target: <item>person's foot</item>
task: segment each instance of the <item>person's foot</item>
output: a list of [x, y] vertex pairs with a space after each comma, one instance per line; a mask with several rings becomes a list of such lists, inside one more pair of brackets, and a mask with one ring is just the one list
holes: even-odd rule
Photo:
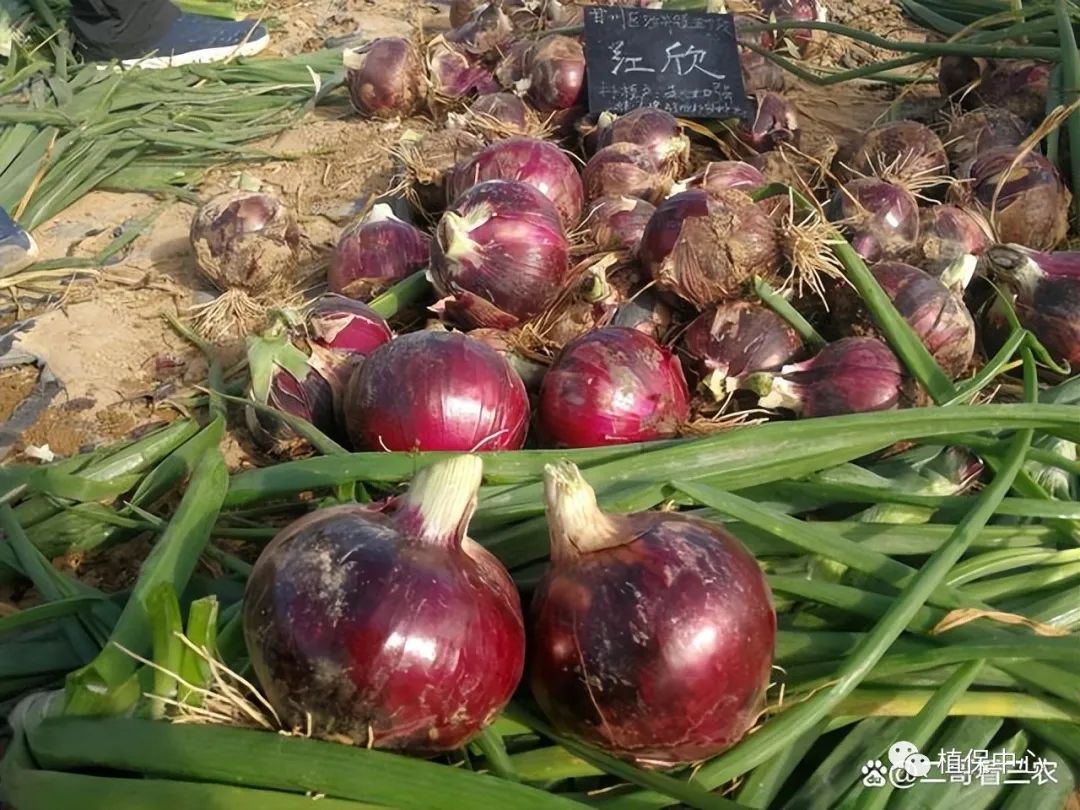
[[18, 272], [31, 264], [37, 259], [38, 249], [36, 244], [30, 234], [13, 221], [4, 209], [0, 207], [0, 277], [8, 276]]
[[181, 13], [171, 28], [145, 56], [121, 61], [125, 67], [138, 67], [150, 69], [174, 67], [190, 64], [221, 61], [231, 57], [250, 56], [258, 53], [266, 47], [269, 41], [269, 33], [265, 27], [252, 21], [232, 21], [202, 15]]

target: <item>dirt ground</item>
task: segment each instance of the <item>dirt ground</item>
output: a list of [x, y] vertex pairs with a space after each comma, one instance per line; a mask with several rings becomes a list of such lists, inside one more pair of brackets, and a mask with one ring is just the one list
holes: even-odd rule
[[[24, 458], [26, 449], [44, 447], [61, 456], [127, 435], [147, 423], [176, 417], [170, 401], [205, 381], [206, 363], [200, 354], [168, 325], [163, 314], [184, 318], [192, 305], [210, 299], [215, 293], [196, 272], [187, 234], [194, 207], [184, 202], [164, 203], [147, 195], [94, 192], [34, 232], [44, 258], [89, 255], [109, 242], [116, 228], [154, 214], [152, 225], [116, 263], [69, 285], [64, 298], [33, 309], [0, 309], [0, 334], [18, 322], [15, 344], [39, 363], [0, 370], [0, 460]], [[242, 169], [279, 193], [294, 207], [312, 247], [312, 270], [318, 270], [355, 202], [386, 189], [393, 168], [387, 150], [407, 128], [423, 129], [425, 121], [371, 122], [338, 110], [316, 110], [303, 124], [263, 145], [293, 159], [250, 167], [226, 167], [210, 173], [198, 193], [204, 197], [236, 185]], [[407, 34], [417, 26], [431, 32], [447, 26], [447, 7], [408, 0], [312, 0], [308, 2], [270, 2], [263, 13], [273, 32], [272, 54], [285, 55], [320, 49], [329, 38]], [[884, 111], [896, 93], [888, 87], [852, 83], [823, 89], [803, 86], [792, 92], [809, 127], [827, 131], [842, 142], [850, 143]], [[925, 35], [907, 26], [897, 6], [867, 0], [838, 0], [829, 3], [830, 17], [890, 37], [920, 38]], [[883, 58], [881, 53], [834, 37], [814, 61], [850, 68]], [[19, 407], [39, 382], [39, 368], [44, 365], [57, 380], [55, 397], [40, 416], [29, 421]], [[239, 358], [242, 344], [237, 340], [222, 347], [227, 359]], [[231, 462], [244, 463], [242, 451]]]

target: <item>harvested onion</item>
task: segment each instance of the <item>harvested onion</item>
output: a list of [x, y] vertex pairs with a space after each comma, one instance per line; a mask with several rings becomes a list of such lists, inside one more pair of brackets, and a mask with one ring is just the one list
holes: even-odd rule
[[865, 175], [877, 176], [891, 182], [915, 188], [924, 187], [947, 174], [949, 164], [944, 145], [936, 134], [925, 125], [914, 121], [904, 120], [888, 123], [872, 128], [866, 135], [855, 160], [854, 170]]
[[569, 343], [558, 356], [545, 376], [538, 406], [539, 423], [546, 438], [558, 447], [589, 447], [642, 441], [673, 436], [689, 414], [689, 393], [678, 358], [639, 330], [623, 327], [606, 327], [588, 333]]
[[920, 225], [918, 202], [912, 193], [904, 188], [875, 178], [860, 178], [847, 183], [836, 192], [830, 207], [830, 219], [840, 222], [846, 231], [852, 247], [869, 263], [885, 259], [905, 260], [916, 249]]
[[750, 193], [767, 185], [767, 180], [760, 170], [750, 164], [740, 161], [716, 161], [707, 163], [704, 168], [688, 178], [677, 183], [673, 190], [679, 192], [690, 189], [699, 188], [712, 193], [729, 190], [735, 190]]
[[521, 449], [529, 423], [529, 403], [521, 380], [504, 358], [487, 345], [460, 333], [421, 331], [401, 336], [373, 351], [357, 369], [346, 388], [343, 406], [344, 421], [351, 441], [357, 449], [398, 451], [433, 450], [465, 451]]
[[536, 700], [556, 729], [643, 767], [662, 767], [706, 759], [737, 743], [757, 719], [769, 681], [777, 625], [769, 588], [755, 558], [734, 536], [717, 524], [673, 512], [645, 512], [627, 515], [605, 513], [599, 509], [594, 493], [573, 465], [565, 462], [545, 468], [545, 499], [551, 538], [551, 565], [537, 589], [531, 605], [529, 683]]
[[591, 202], [606, 196], [636, 197], [654, 204], [665, 195], [670, 185], [670, 177], [663, 173], [647, 148], [632, 143], [618, 142], [602, 148], [591, 157], [583, 170], [582, 179], [587, 199]]
[[960, 174], [966, 174], [971, 162], [980, 155], [999, 147], [1019, 147], [1030, 134], [1030, 127], [1022, 120], [1007, 109], [995, 107], [981, 107], [956, 117], [950, 123], [943, 142], [950, 161]]
[[617, 143], [627, 143], [646, 148], [658, 168], [666, 174], [674, 176], [683, 170], [689, 157], [690, 142], [675, 117], [667, 112], [651, 106], [632, 110], [623, 115], [602, 120], [599, 125], [597, 144], [601, 148]]
[[388, 205], [380, 203], [373, 206], [367, 215], [346, 228], [342, 233], [334, 250], [328, 274], [328, 285], [333, 292], [357, 299], [367, 298], [427, 265], [430, 257], [430, 237], [418, 228], [397, 218]]
[[559, 35], [549, 35], [539, 42], [529, 58], [529, 97], [538, 109], [545, 112], [569, 109], [579, 104], [584, 93], [586, 62], [581, 43], [570, 37]]
[[623, 250], [632, 255], [636, 254], [647, 224], [655, 210], [653, 205], [639, 198], [619, 195], [601, 197], [592, 203], [583, 223], [588, 230], [594, 246], [602, 250]]
[[416, 47], [409, 39], [401, 37], [384, 37], [375, 39], [359, 48], [345, 51], [343, 55], [351, 101], [360, 113], [386, 118], [409, 115], [417, 111], [425, 98], [423, 62]]
[[426, 756], [460, 748], [496, 718], [514, 692], [524, 668], [525, 632], [520, 603], [509, 575], [495, 557], [465, 535], [481, 481], [482, 462], [475, 456], [460, 456], [420, 469], [406, 494], [378, 505], [348, 505], [315, 511], [284, 528], [260, 554], [244, 591], [243, 629], [255, 674], [282, 721], [290, 727], [309, 729], [315, 736]]
[[494, 180], [478, 184], [462, 194], [441, 218], [432, 247], [431, 281], [445, 298], [443, 305], [448, 315], [465, 325], [475, 327], [511, 328], [548, 308], [563, 287], [569, 268], [569, 245], [557, 210], [547, 197], [531, 185], [517, 181]]
[[981, 256], [993, 243], [990, 226], [980, 214], [972, 210], [949, 205], [938, 205], [923, 209], [920, 215], [918, 263], [920, 268], [938, 277], [956, 261], [966, 255]]

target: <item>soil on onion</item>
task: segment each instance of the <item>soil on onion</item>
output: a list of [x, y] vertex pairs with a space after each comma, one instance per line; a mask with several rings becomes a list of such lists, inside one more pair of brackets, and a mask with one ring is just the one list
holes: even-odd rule
[[[95, 192], [34, 232], [44, 258], [94, 255], [123, 229], [150, 218], [146, 231], [111, 265], [64, 285], [61, 297], [23, 289], [18, 307], [7, 300], [0, 302], [0, 333], [21, 320], [25, 324], [15, 343], [46, 364], [63, 386], [47, 408], [6, 450], [0, 444], [0, 463], [25, 460], [25, 448], [46, 446], [60, 457], [133, 436], [150, 426], [179, 417], [169, 401], [191, 395], [205, 380], [206, 364], [202, 356], [168, 326], [162, 315], [185, 316], [190, 305], [211, 300], [216, 294], [196, 272], [187, 233], [194, 208], [189, 202], [163, 202], [145, 195]], [[418, 118], [405, 121], [367, 121], [334, 107], [313, 112], [302, 124], [261, 145], [288, 159], [246, 167], [229, 166], [210, 172], [198, 191], [203, 198], [238, 185], [241, 169], [280, 195], [294, 208], [312, 249], [312, 271], [318, 271], [356, 203], [389, 187], [392, 169], [390, 150], [409, 130], [428, 131], [431, 122]], [[273, 25], [272, 55], [287, 55], [318, 49], [328, 41], [356, 34], [368, 37], [438, 31], [447, 26], [447, 2], [436, 5], [415, 0], [317, 0], [306, 2], [268, 0], [262, 13]], [[897, 96], [892, 88], [855, 81], [821, 89], [801, 83], [784, 93], [795, 101], [808, 132], [831, 137], [839, 144], [841, 157]], [[829, 5], [832, 19], [893, 38], [924, 39], [926, 34], [906, 23], [896, 3], [871, 0], [837, 0]], [[108, 591], [129, 584], [149, 545], [139, 541], [86, 559], [57, 561]], [[883, 59], [883, 52], [846, 39], [828, 38], [812, 62], [848, 69]], [[39, 369], [24, 366], [0, 371], [0, 424], [9, 419], [37, 382]], [[226, 458], [232, 470], [266, 463], [240, 431], [226, 440]], [[223, 346], [225, 362], [242, 357], [241, 340]], [[0, 590], [0, 601], [13, 596]]]

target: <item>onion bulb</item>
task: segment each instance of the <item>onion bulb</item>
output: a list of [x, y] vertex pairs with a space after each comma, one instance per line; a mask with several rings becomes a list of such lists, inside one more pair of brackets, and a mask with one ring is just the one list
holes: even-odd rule
[[1046, 115], [1052, 65], [1042, 62], [1031, 62], [1019, 60], [1000, 60], [992, 63], [986, 71], [978, 88], [977, 98], [982, 105], [1006, 108], [1028, 124], [1039, 125]]
[[938, 179], [947, 174], [949, 164], [945, 149], [939, 137], [924, 124], [908, 120], [901, 120], [888, 123], [872, 128], [866, 135], [854, 161], [854, 169], [861, 174], [877, 177], [913, 188], [924, 187], [935, 184]]
[[636, 197], [654, 204], [665, 195], [670, 185], [670, 177], [662, 172], [647, 148], [632, 143], [618, 142], [600, 149], [589, 159], [582, 173], [582, 180], [587, 198], [590, 202], [605, 196], [617, 196]]
[[334, 250], [328, 275], [328, 285], [333, 292], [356, 299], [367, 298], [426, 266], [430, 256], [430, 237], [418, 228], [397, 218], [389, 205], [380, 203], [373, 206], [367, 215], [344, 229]]
[[605, 327], [588, 333], [574, 340], [563, 349], [544, 377], [538, 408], [539, 422], [546, 439], [557, 447], [590, 447], [643, 441], [674, 436], [689, 415], [689, 393], [678, 358], [640, 331], [624, 327]]
[[570, 229], [580, 220], [584, 203], [582, 180], [567, 153], [554, 144], [537, 138], [515, 137], [494, 142], [457, 166], [447, 181], [447, 199], [452, 203], [465, 191], [481, 182], [492, 180], [518, 181], [533, 186], [555, 205], [565, 228]]
[[874, 178], [861, 178], [846, 183], [835, 194], [830, 207], [830, 219], [843, 225], [852, 247], [869, 263], [885, 259], [907, 259], [916, 248], [919, 232], [919, 213], [918, 202], [912, 193], [903, 187]]
[[465, 114], [465, 126], [475, 131], [494, 137], [504, 137], [518, 135], [528, 135], [541, 129], [535, 114], [522, 99], [512, 93], [504, 92], [493, 92], [480, 95], [469, 106]]
[[1019, 147], [1030, 134], [1031, 130], [1027, 124], [1007, 109], [996, 107], [981, 107], [952, 119], [943, 141], [951, 164], [964, 174], [974, 159], [990, 150], [1003, 147]]
[[425, 96], [423, 63], [416, 47], [410, 40], [402, 37], [383, 37], [375, 39], [359, 48], [345, 51], [343, 57], [352, 104], [360, 113], [385, 118], [412, 115], [420, 108]]
[[689, 158], [690, 142], [675, 117], [665, 111], [652, 107], [643, 107], [628, 112], [623, 115], [606, 118], [600, 122], [597, 143], [600, 148], [617, 143], [629, 143], [645, 148], [649, 153], [657, 166], [666, 174], [675, 176], [684, 169]]
[[435, 37], [426, 47], [427, 73], [434, 96], [441, 101], [452, 101], [472, 95], [493, 92], [499, 88], [492, 72], [462, 50], [462, 46], [452, 44], [444, 37]]
[[254, 671], [270, 703], [286, 726], [311, 729], [314, 736], [424, 756], [458, 749], [482, 731], [507, 704], [524, 670], [525, 632], [520, 603], [509, 574], [491, 554], [465, 535], [481, 482], [482, 463], [477, 456], [460, 456], [420, 469], [405, 494], [378, 505], [346, 505], [315, 511], [284, 528], [259, 555], [245, 589], [243, 628]]
[[457, 332], [420, 331], [401, 336], [373, 351], [355, 371], [344, 393], [343, 416], [350, 440], [356, 449], [399, 451], [485, 451], [519, 449], [523, 446], [529, 422], [529, 405], [523, 383], [504, 358], [486, 344]]
[[620, 195], [602, 196], [592, 203], [583, 223], [587, 229], [594, 245], [601, 250], [622, 250], [632, 255], [636, 254], [647, 224], [656, 209], [652, 204], [639, 198]]
[[538, 110], [548, 112], [572, 108], [579, 104], [584, 93], [586, 64], [582, 44], [575, 39], [561, 35], [549, 35], [539, 42], [529, 58], [529, 97]]
[[1072, 196], [1052, 163], [1040, 154], [1032, 151], [1022, 152], [1014, 148], [999, 148], [985, 153], [972, 162], [969, 171], [970, 186], [961, 195], [967, 194], [992, 225], [999, 241], [1019, 244], [1038, 250], [1050, 250], [1066, 237], [1068, 229], [1068, 211]]
[[678, 192], [698, 187], [712, 193], [730, 190], [735, 190], [750, 193], [767, 185], [767, 180], [760, 170], [750, 164], [740, 161], [714, 161], [706, 164], [703, 169], [688, 178], [677, 183], [672, 190]]
[[639, 252], [639, 258], [661, 290], [675, 294], [699, 309], [736, 296], [742, 287], [755, 276], [772, 277], [779, 268], [781, 255], [777, 231], [771, 219], [747, 194], [733, 190], [714, 193], [693, 189], [673, 195], [661, 203], [647, 225]]
[[828, 344], [808, 360], [784, 366], [776, 373], [761, 372], [745, 376], [735, 381], [736, 387], [756, 393], [762, 408], [784, 408], [805, 417], [820, 417], [892, 409], [900, 402], [903, 379], [899, 362], [888, 346], [873, 337], [849, 337]]
[[253, 295], [260, 295], [286, 289], [296, 280], [301, 235], [293, 213], [277, 198], [267, 193], [238, 191], [221, 194], [204, 203], [197, 211], [191, 225], [190, 238], [195, 254], [197, 269], [218, 289], [224, 291], [237, 290]]
[[766, 152], [776, 148], [781, 144], [795, 142], [799, 133], [799, 124], [797, 112], [793, 104], [779, 94], [766, 91], [761, 91], [756, 94], [756, 113], [749, 125], [740, 125], [734, 128], [734, 135], [740, 143], [756, 153]]
[[772, 310], [760, 305], [742, 301], [730, 301], [704, 312], [688, 326], [681, 340], [681, 350], [691, 361], [705, 388], [719, 401], [732, 391], [732, 379], [760, 371], [774, 371], [795, 360], [805, 351], [799, 334]]
[[549, 307], [561, 290], [569, 270], [569, 245], [557, 209], [547, 197], [531, 185], [515, 181], [493, 180], [476, 185], [462, 194], [441, 218], [432, 247], [431, 280], [444, 299], [443, 306], [447, 314], [464, 325], [472, 327], [512, 328]]
[[920, 214], [918, 264], [924, 270], [938, 277], [956, 261], [966, 255], [981, 256], [994, 243], [989, 223], [976, 211], [949, 205], [938, 205], [923, 209]]
[[1028, 249], [1020, 245], [996, 245], [987, 252], [986, 259], [991, 273], [998, 279], [1006, 283], [1017, 295], [1013, 304], [1017, 315], [1023, 326], [1031, 331], [1056, 361], [1068, 363], [1074, 369], [1080, 366], [1080, 252], [1041, 252]]
[[601, 512], [592, 490], [573, 464], [566, 462], [545, 467], [545, 501], [551, 540], [551, 565], [533, 596], [529, 625], [529, 684], [537, 702], [557, 730], [643, 767], [663, 767], [707, 759], [737, 743], [758, 718], [769, 681], [777, 626], [769, 588], [755, 558], [734, 536], [717, 524], [674, 512], [647, 512], [625, 515]]
[[[785, 22], [827, 22], [826, 7], [816, 0], [762, 0], [760, 6], [762, 14], [770, 21]], [[762, 44], [769, 48], [777, 48], [782, 45], [786, 45], [804, 58], [812, 53], [815, 43], [821, 39], [820, 32], [807, 28], [790, 28], [774, 32], [765, 32], [762, 36]]]

